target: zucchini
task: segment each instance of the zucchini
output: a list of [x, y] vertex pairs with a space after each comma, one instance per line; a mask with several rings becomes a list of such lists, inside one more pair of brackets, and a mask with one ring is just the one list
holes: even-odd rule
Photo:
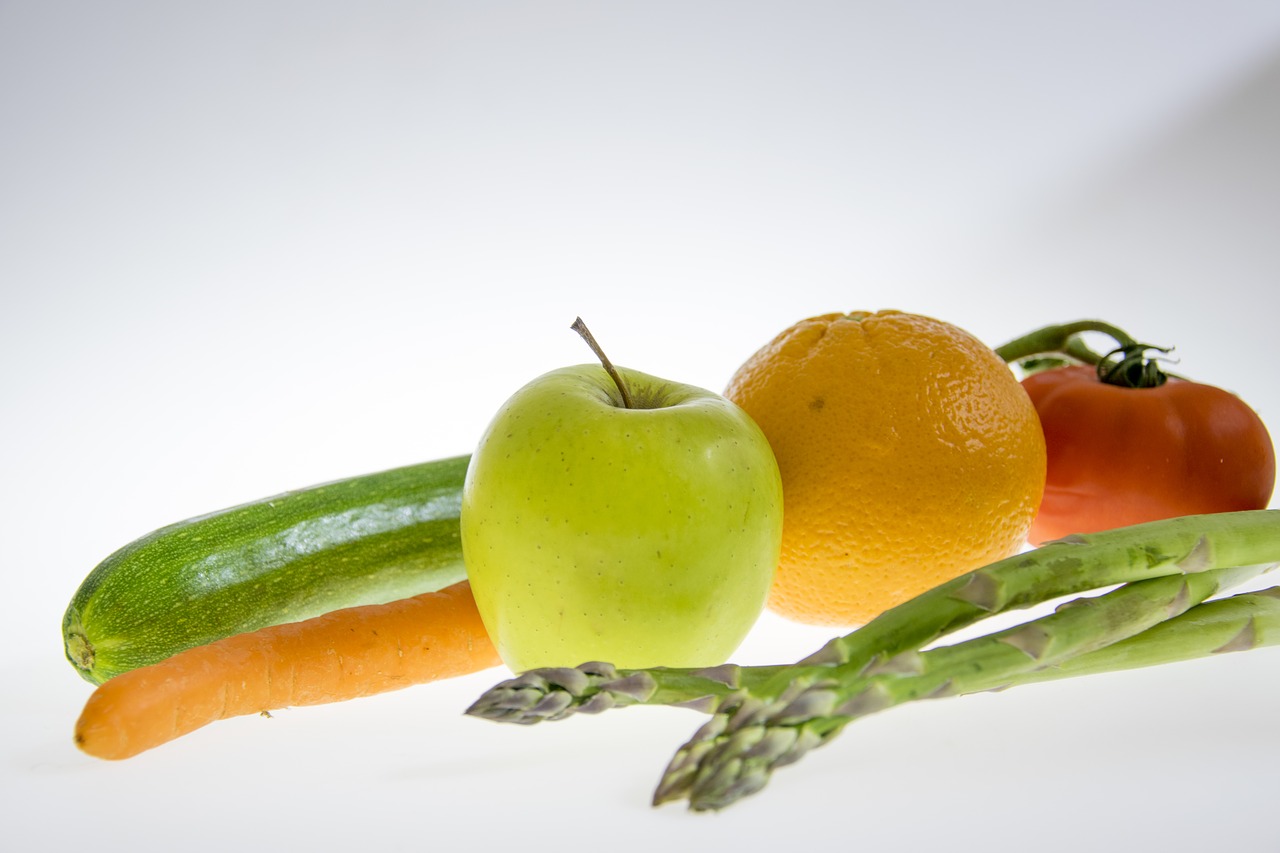
[[74, 594], [63, 619], [63, 639], [67, 657], [85, 679], [96, 684], [129, 670], [154, 663], [188, 648], [271, 625], [297, 621], [345, 607], [386, 602], [444, 588], [465, 578], [459, 534], [461, 493], [469, 456], [459, 456], [327, 483], [211, 513], [161, 528], [119, 549], [94, 568]]

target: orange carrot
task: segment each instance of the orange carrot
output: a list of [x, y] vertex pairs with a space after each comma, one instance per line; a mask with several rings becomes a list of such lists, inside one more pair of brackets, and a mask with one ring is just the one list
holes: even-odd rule
[[467, 581], [442, 590], [390, 603], [346, 608], [304, 621], [265, 628], [189, 649], [158, 663], [121, 674], [100, 685], [90, 697], [75, 727], [75, 742], [85, 753], [104, 759], [125, 759], [221, 719], [293, 706], [335, 702], [475, 672], [501, 663], [483, 626]]

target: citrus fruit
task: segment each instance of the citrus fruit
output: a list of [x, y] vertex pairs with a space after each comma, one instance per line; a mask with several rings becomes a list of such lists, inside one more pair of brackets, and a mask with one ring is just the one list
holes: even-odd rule
[[784, 513], [781, 558], [768, 607], [790, 620], [817, 625], [856, 625], [950, 578], [1019, 551], [1043, 494], [1046, 466], [1044, 438], [1036, 410], [1010, 369], [990, 348], [960, 328], [933, 318], [897, 311], [820, 315], [794, 324], [749, 358], [731, 378], [725, 394], [755, 418], [774, 450], [783, 481]]

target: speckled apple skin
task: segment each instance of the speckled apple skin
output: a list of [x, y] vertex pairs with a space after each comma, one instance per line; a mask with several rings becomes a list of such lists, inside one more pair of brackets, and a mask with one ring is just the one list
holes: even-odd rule
[[716, 665], [725, 661], [743, 640], [762, 610], [776, 569], [781, 541], [783, 498], [778, 468], [767, 439], [746, 413], [717, 393], [621, 369], [637, 408], [624, 408], [614, 382], [598, 364], [555, 369], [524, 386], [502, 406], [484, 433], [467, 471], [460, 514], [464, 560], [482, 618], [503, 659], [513, 671], [602, 660], [623, 667]]

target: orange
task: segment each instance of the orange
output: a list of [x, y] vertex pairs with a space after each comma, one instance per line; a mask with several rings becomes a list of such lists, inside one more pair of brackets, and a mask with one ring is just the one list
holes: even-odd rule
[[784, 505], [782, 554], [768, 607], [791, 620], [816, 625], [854, 625], [955, 576], [1019, 551], [1044, 493], [1046, 463], [1044, 438], [1035, 408], [1010, 369], [989, 347], [958, 327], [932, 318], [896, 311], [821, 315], [794, 324], [757, 352], [735, 373], [724, 394], [754, 417], [772, 445], [782, 474]]

